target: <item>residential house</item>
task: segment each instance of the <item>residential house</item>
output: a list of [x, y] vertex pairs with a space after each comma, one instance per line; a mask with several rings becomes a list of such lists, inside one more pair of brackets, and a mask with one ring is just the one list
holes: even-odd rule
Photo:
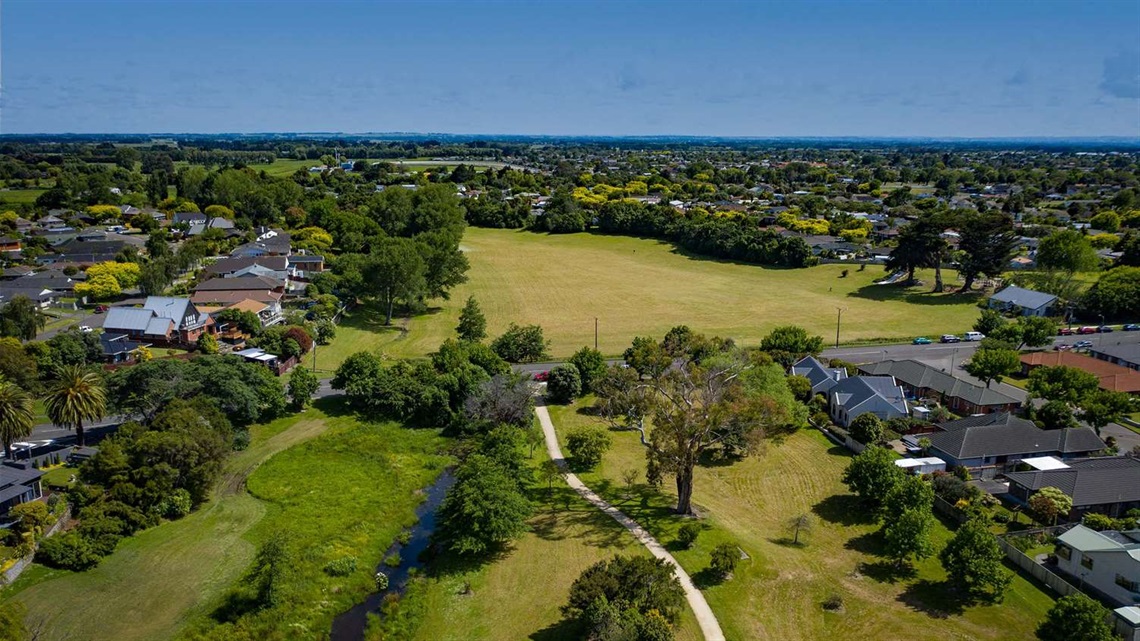
[[142, 342], [133, 341], [126, 333], [116, 333], [104, 331], [99, 335], [104, 361], [111, 364], [127, 363], [134, 360], [139, 349], [146, 345]]
[[192, 226], [196, 223], [206, 224], [207, 218], [205, 214], [197, 212], [177, 212], [173, 214], [172, 221], [172, 225], [186, 224], [184, 225]]
[[1088, 356], [1134, 370], [1140, 370], [1140, 344], [1120, 344], [1104, 346], [1098, 341], [1097, 345], [1088, 350]]
[[1120, 518], [1129, 510], [1140, 506], [1140, 459], [1128, 457], [1101, 457], [1066, 462], [1053, 458], [1048, 465], [1037, 465], [1035, 470], [1008, 472], [1006, 476], [1010, 483], [1009, 494], [1024, 502], [1043, 487], [1056, 487], [1072, 498], [1073, 506], [1068, 518], [1075, 519], [1088, 512], [1094, 512]]
[[33, 268], [23, 265], [17, 265], [3, 269], [0, 273], [0, 280], [7, 281], [11, 281], [15, 279], [31, 275], [35, 273]]
[[812, 394], [826, 394], [839, 382], [847, 378], [847, 372], [845, 368], [829, 368], [813, 356], [806, 356], [795, 363], [791, 368], [791, 374], [806, 377], [812, 384], [811, 390]]
[[1022, 316], [1050, 316], [1057, 301], [1057, 296], [1011, 285], [992, 295], [986, 304], [991, 308], [1006, 311], [1019, 311]]
[[314, 276], [325, 271], [324, 257], [319, 255], [301, 253], [288, 255], [288, 264], [290, 269], [289, 282], [290, 291], [303, 290], [311, 281]]
[[1119, 605], [1133, 605], [1140, 602], [1140, 531], [1096, 531], [1079, 524], [1057, 537], [1055, 552], [1057, 570], [1076, 579], [1073, 583], [1080, 585], [1084, 589], [1091, 588], [1096, 592]]
[[1054, 456], [1064, 460], [1087, 457], [1106, 448], [1106, 444], [1090, 429], [1085, 427], [1048, 430], [1039, 429], [1033, 422], [1002, 412], [969, 417], [936, 425], [940, 430], [922, 436], [930, 441], [929, 453], [946, 461], [948, 465], [967, 467], [986, 478], [1010, 471], [1024, 458]]
[[191, 237], [201, 235], [208, 229], [215, 229], [223, 231], [227, 236], [240, 234], [232, 221], [221, 217], [214, 217], [207, 221], [203, 221], [191, 223], [187, 235]]
[[1005, 394], [955, 377], [943, 371], [920, 362], [910, 359], [881, 361], [858, 366], [862, 373], [875, 376], [893, 376], [913, 399], [927, 398], [936, 400], [953, 412], [959, 414], [980, 414], [998, 412], [1012, 412], [1021, 406], [1021, 402]]
[[287, 256], [291, 254], [290, 235], [282, 230], [262, 227], [256, 230], [257, 235], [254, 241], [241, 245], [231, 252], [231, 257], [253, 257], [278, 255]]
[[4, 460], [0, 465], [0, 517], [6, 516], [11, 508], [23, 503], [39, 499], [43, 495], [41, 481], [43, 474], [40, 470], [33, 468], [29, 462]]
[[1091, 374], [1097, 377], [1101, 389], [1136, 394], [1140, 394], [1140, 372], [1113, 363], [1070, 351], [1058, 351], [1054, 352], [1034, 352], [1020, 356], [1024, 376], [1038, 367], [1068, 366]]
[[280, 303], [285, 291], [285, 281], [256, 275], [245, 275], [226, 278], [215, 278], [204, 281], [196, 286], [192, 298], [196, 304], [220, 304], [227, 305], [249, 299], [265, 303]]
[[292, 273], [289, 266], [291, 257], [283, 256], [260, 256], [258, 257], [234, 257], [221, 259], [205, 267], [204, 272], [210, 278], [219, 277], [228, 278], [251, 275], [262, 276], [282, 281], [286, 280]]
[[830, 417], [838, 426], [847, 427], [858, 416], [865, 413], [872, 413], [884, 420], [895, 418], [906, 417], [909, 411], [903, 390], [891, 376], [855, 376], [838, 381], [830, 389], [828, 393]]
[[0, 237], [0, 253], [10, 256], [15, 254], [19, 254], [22, 250], [22, 244], [19, 238], [3, 236], [5, 237]]
[[140, 339], [151, 343], [188, 345], [196, 343], [203, 333], [215, 333], [215, 322], [209, 315], [200, 312], [193, 301], [185, 298], [151, 296], [146, 299], [143, 308], [127, 307], [113, 307], [108, 311], [104, 320], [103, 328], [105, 333], [122, 334], [132, 339]]
[[286, 372], [297, 364], [297, 358], [292, 356], [285, 358], [269, 353], [257, 348], [248, 348], [234, 353], [247, 361], [259, 363], [266, 366], [278, 376]]

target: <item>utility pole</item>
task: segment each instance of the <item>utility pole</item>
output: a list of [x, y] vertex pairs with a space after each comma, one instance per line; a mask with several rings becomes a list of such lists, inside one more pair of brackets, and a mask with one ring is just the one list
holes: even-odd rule
[[842, 311], [844, 311], [844, 307], [837, 307], [837, 323], [836, 332], [835, 347], [838, 348], [840, 339], [840, 327]]
[[598, 351], [598, 319], [599, 318], [595, 317], [595, 351]]

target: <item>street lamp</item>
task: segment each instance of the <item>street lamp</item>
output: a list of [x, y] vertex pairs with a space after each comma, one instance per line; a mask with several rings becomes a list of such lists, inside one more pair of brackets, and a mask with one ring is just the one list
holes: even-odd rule
[[837, 311], [837, 323], [836, 332], [835, 347], [838, 348], [840, 339], [840, 326], [842, 313], [845, 308], [843, 307], [836, 307]]

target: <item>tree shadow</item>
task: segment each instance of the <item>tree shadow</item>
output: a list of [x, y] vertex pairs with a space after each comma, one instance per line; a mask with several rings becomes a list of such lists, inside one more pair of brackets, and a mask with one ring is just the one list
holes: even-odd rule
[[594, 406], [590, 405], [584, 405], [578, 408], [574, 411], [580, 415], [595, 417], [599, 416], [599, 411]]
[[848, 526], [872, 524], [876, 521], [875, 517], [860, 500], [856, 495], [842, 494], [828, 497], [812, 506], [811, 511], [822, 519], [829, 522]]
[[338, 417], [352, 414], [353, 412], [348, 406], [346, 399], [343, 395], [335, 395], [315, 399], [311, 406], [331, 417]]
[[232, 590], [225, 595], [222, 601], [208, 616], [219, 623], [230, 623], [238, 621], [242, 616], [259, 610], [262, 606], [253, 590], [244, 587], [240, 587]]
[[894, 584], [903, 581], [911, 580], [917, 576], [917, 571], [911, 563], [905, 563], [900, 565], [893, 561], [884, 560], [866, 563], [860, 563], [858, 572], [878, 582]]
[[728, 467], [744, 459], [742, 457], [724, 453], [724, 451], [719, 449], [706, 449], [700, 453], [698, 460], [698, 465], [707, 468]]
[[[890, 285], [878, 285], [870, 284], [850, 292], [847, 296], [876, 301], [893, 301], [911, 304], [936, 306], [957, 305], [976, 302], [980, 299], [981, 294], [977, 292], [963, 293], [952, 292], [948, 293], [934, 293], [928, 288], [919, 289], [918, 286], [907, 286], [898, 284]], [[953, 289], [952, 283], [948, 290]]]
[[691, 575], [692, 582], [697, 589], [705, 590], [721, 584], [725, 582], [725, 578], [719, 573], [709, 566]]
[[799, 542], [788, 536], [773, 538], [767, 538], [768, 542], [785, 547], [799, 549], [804, 549], [808, 547], [805, 534], [801, 534]]
[[914, 610], [922, 612], [935, 619], [945, 619], [951, 616], [961, 615], [967, 606], [973, 604], [973, 599], [961, 595], [945, 581], [932, 581], [928, 579], [922, 579], [911, 584], [900, 594], [897, 600]]
[[886, 556], [884, 549], [885, 542], [882, 534], [878, 531], [874, 531], [849, 539], [844, 545], [845, 549], [856, 551], [866, 555], [878, 557]]
[[528, 638], [532, 641], [577, 641], [584, 638], [584, 630], [582, 625], [578, 620], [572, 619], [563, 619], [531, 634]]

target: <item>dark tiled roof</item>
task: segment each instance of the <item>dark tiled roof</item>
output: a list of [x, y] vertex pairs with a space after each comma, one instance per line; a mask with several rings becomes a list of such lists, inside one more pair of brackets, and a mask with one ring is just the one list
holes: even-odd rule
[[872, 375], [889, 375], [911, 387], [931, 389], [948, 396], [960, 398], [979, 406], [997, 406], [1011, 404], [1019, 404], [1018, 400], [994, 390], [971, 383], [914, 360], [889, 360], [858, 366], [861, 372]]
[[927, 435], [933, 447], [944, 452], [957, 459], [968, 459], [984, 457], [1035, 454], [1076, 454], [1096, 452], [1105, 448], [1105, 443], [1089, 428], [1080, 428], [1053, 430], [1042, 430], [1030, 421], [1015, 417], [1007, 413], [997, 413], [976, 417], [971, 417], [938, 425], [943, 431]]
[[239, 257], [222, 259], [204, 268], [207, 273], [217, 275], [235, 272], [254, 265], [258, 265], [274, 271], [284, 271], [293, 258], [284, 256], [262, 256], [260, 257]]
[[829, 368], [813, 356], [807, 356], [792, 365], [792, 374], [805, 377], [812, 383], [812, 392], [827, 392], [834, 386], [836, 382], [847, 378], [845, 368]]
[[908, 410], [902, 391], [897, 385], [894, 379], [889, 376], [857, 376], [844, 379], [831, 388], [830, 392], [840, 405], [850, 412], [870, 400], [877, 398], [905, 416]]
[[1140, 344], [1123, 344], [1119, 345], [1100, 346], [1090, 349], [1090, 354], [1097, 355], [1103, 355], [1134, 364], [1140, 364]]
[[1074, 505], [1079, 507], [1124, 502], [1140, 501], [1140, 460], [1127, 457], [1114, 457], [1070, 461], [1068, 469], [1026, 471], [1006, 474], [1011, 482], [1033, 490], [1051, 486], [1059, 488], [1073, 499]]
[[29, 485], [44, 475], [40, 470], [33, 468], [24, 468], [16, 464], [6, 462], [0, 464], [0, 488], [4, 488], [13, 485]]
[[285, 286], [282, 281], [261, 276], [242, 276], [230, 278], [216, 278], [205, 281], [196, 286], [195, 292], [211, 291], [271, 290]]

